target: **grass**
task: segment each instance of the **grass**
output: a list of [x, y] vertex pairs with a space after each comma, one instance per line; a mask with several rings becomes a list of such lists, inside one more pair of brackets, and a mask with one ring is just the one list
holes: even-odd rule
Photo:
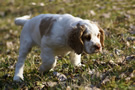
[[[0, 1], [0, 7], [1, 5], [0, 12], [0, 89], [41, 89], [70, 89], [78, 89], [83, 90], [88, 88], [99, 89], [115, 89], [122, 90], [120, 89], [129, 90], [135, 90], [135, 40], [128, 40], [127, 38], [131, 37], [135, 37], [135, 34], [130, 32], [135, 31], [135, 1], [133, 0], [74, 0], [49, 0], [33, 0], [6, 0], [4, 1]], [[17, 83], [13, 82], [14, 68], [17, 61], [19, 45], [19, 40], [21, 29], [21, 27], [19, 27], [14, 24], [14, 20], [16, 17], [31, 14], [32, 17], [42, 13], [56, 13], [60, 14], [67, 13], [86, 19], [91, 19], [89, 20], [97, 21], [104, 30], [105, 30], [106, 34], [105, 47], [102, 54], [84, 55], [82, 57], [82, 63], [86, 65], [85, 67], [79, 67], [81, 68], [74, 67], [70, 64], [69, 60], [69, 56], [61, 57], [58, 58], [57, 65], [54, 70], [63, 74], [67, 77], [67, 80], [63, 82], [59, 81], [53, 74], [53, 70], [43, 75], [39, 75], [38, 68], [41, 63], [40, 54], [40, 50], [35, 47], [32, 51], [27, 57], [25, 64], [24, 73], [24, 81], [21, 83]], [[35, 2], [36, 5], [32, 5], [32, 2]], [[44, 6], [39, 5], [43, 2]]]

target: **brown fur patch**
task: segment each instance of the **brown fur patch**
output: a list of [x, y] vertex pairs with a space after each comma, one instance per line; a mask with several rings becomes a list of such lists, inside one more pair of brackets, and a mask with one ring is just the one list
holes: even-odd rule
[[101, 28], [97, 22], [92, 22], [97, 25], [101, 34], [100, 35], [100, 42], [103, 48], [104, 46], [105, 34], [103, 29]]
[[70, 32], [68, 39], [68, 43], [71, 48], [78, 54], [81, 54], [83, 51], [83, 44], [84, 46], [82, 39], [83, 32], [85, 31], [85, 26], [83, 25], [81, 25], [78, 23], [76, 28], [72, 28], [74, 29]]
[[39, 26], [41, 37], [43, 37], [43, 35], [47, 35], [45, 36], [50, 35], [51, 29], [53, 25], [54, 21], [56, 21], [56, 19], [54, 19], [51, 17], [45, 17], [47, 18], [43, 18], [41, 21], [40, 25]]
[[104, 43], [105, 37], [104, 31], [99, 25], [98, 27], [101, 34], [100, 35], [100, 42], [102, 46], [103, 47], [104, 47]]

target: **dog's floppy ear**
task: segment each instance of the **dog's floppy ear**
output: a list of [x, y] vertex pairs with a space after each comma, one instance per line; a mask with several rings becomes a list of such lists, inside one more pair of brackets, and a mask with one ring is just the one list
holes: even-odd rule
[[97, 22], [93, 22], [91, 23], [95, 23], [99, 29], [100, 34], [101, 32], [100, 37], [100, 42], [103, 48], [104, 46], [105, 34], [104, 30], [101, 28]]
[[74, 29], [73, 27], [70, 33], [69, 32], [68, 42], [69, 46], [78, 54], [81, 54], [83, 52], [84, 44], [82, 40], [82, 36], [84, 31], [85, 31], [85, 26], [84, 25], [80, 25], [79, 22]]
[[99, 30], [101, 34], [100, 37], [100, 42], [103, 48], [104, 46], [105, 34], [103, 29], [98, 25]]

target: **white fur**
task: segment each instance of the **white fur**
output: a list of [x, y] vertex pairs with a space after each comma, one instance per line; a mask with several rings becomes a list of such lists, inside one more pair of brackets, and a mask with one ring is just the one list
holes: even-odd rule
[[26, 16], [16, 18], [15, 20], [15, 24], [18, 25], [19, 25], [23, 26], [31, 16], [32, 15], [24, 15]]
[[[41, 52], [42, 64], [40, 67], [40, 72], [48, 71], [49, 70], [55, 67], [57, 61], [55, 58], [55, 56], [60, 55], [64, 55], [68, 53], [70, 53], [70, 59], [72, 64], [76, 66], [80, 66], [81, 64], [81, 54], [79, 55], [74, 52], [69, 46], [67, 42], [69, 32], [71, 32], [72, 28], [76, 27], [77, 24], [80, 23], [80, 25], [85, 25], [87, 32], [88, 33], [92, 35], [91, 40], [89, 41], [85, 41], [84, 44], [84, 51], [88, 53], [94, 53], [94, 50], [96, 49], [92, 49], [92, 46], [97, 43], [101, 46], [99, 38], [97, 38], [97, 34], [99, 33], [99, 30], [97, 26], [89, 21], [90, 20], [84, 20], [80, 18], [76, 17], [71, 16], [73, 15], [65, 14], [62, 15], [58, 14], [41, 14], [31, 19], [27, 19], [30, 17], [22, 17], [15, 19], [15, 24], [19, 25], [24, 26], [20, 37], [20, 47], [18, 61], [16, 65], [14, 80], [15, 81], [19, 81], [22, 79], [23, 81], [23, 70], [25, 59], [29, 51], [32, 47], [33, 46], [37, 45], [38, 46], [41, 48]], [[56, 19], [51, 30], [51, 34], [52, 35], [46, 36], [45, 35], [41, 38], [39, 27], [41, 20], [47, 17], [53, 17], [53, 19]]]

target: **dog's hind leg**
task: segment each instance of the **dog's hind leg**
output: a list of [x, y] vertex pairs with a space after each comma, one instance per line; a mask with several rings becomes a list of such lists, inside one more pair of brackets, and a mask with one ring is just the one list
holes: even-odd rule
[[29, 38], [31, 37], [27, 35], [27, 37], [25, 33], [25, 35], [21, 35], [20, 42], [20, 46], [19, 53], [18, 62], [16, 63], [15, 74], [13, 80], [15, 81], [19, 81], [23, 80], [23, 69], [25, 60], [27, 55], [30, 51], [33, 45], [33, 42], [31, 38]]

